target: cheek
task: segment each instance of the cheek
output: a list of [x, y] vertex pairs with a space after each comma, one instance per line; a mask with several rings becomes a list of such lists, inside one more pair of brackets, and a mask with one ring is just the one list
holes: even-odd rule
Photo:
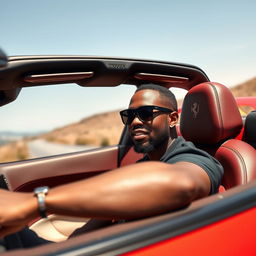
[[153, 126], [152, 133], [154, 133], [154, 135], [160, 135], [169, 134], [170, 129], [169, 126], [167, 119], [162, 118], [161, 120], [154, 120], [156, 121]]

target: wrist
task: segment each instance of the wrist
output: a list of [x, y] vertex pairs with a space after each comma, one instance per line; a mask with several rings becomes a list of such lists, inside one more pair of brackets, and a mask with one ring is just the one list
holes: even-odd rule
[[38, 218], [39, 214], [38, 213], [38, 206], [37, 199], [35, 198], [33, 193], [15, 193], [16, 196], [19, 201], [23, 203], [19, 205], [21, 206], [20, 207], [16, 209], [19, 211], [20, 217], [27, 220], [28, 222], [33, 220], [34, 219]]
[[41, 187], [38, 187], [34, 189], [34, 195], [37, 199], [37, 206], [38, 212], [42, 218], [47, 218], [46, 210], [47, 212], [45, 198], [48, 193], [49, 189], [49, 187], [45, 186]]

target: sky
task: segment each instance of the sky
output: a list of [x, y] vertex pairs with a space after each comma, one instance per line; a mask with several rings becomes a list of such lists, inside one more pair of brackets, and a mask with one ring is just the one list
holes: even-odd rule
[[[8, 56], [21, 55], [89, 55], [141, 58], [186, 63], [198, 66], [205, 71], [211, 81], [219, 82], [229, 87], [234, 86], [256, 76], [256, 0], [221, 0], [210, 1], [204, 0], [92, 0], [21, 0], [0, 0], [0, 30], [0, 47]], [[130, 97], [134, 90], [129, 86], [121, 86], [117, 88], [84, 88], [74, 85], [30, 88], [23, 89], [16, 101], [5, 106], [0, 109], [0, 117], [4, 120], [0, 126], [0, 131], [37, 131], [53, 129], [79, 120], [87, 116], [106, 111], [126, 108]], [[178, 98], [183, 96], [179, 92], [175, 92]]]

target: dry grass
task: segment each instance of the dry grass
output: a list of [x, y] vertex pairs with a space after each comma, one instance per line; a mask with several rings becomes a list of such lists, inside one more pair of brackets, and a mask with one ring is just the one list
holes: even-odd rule
[[232, 88], [231, 90], [234, 96], [238, 97], [251, 96], [256, 96], [256, 77], [253, 78], [247, 81]]
[[89, 145], [100, 146], [113, 145], [118, 143], [123, 127], [123, 125], [120, 119], [119, 111], [112, 111], [92, 116], [84, 119], [77, 123], [72, 124], [53, 131], [40, 137], [52, 142], [56, 142], [61, 143], [75, 145]]
[[27, 146], [26, 141], [22, 140], [20, 140], [20, 141], [7, 144], [0, 147], [0, 162], [8, 162], [15, 161], [24, 160], [29, 158], [29, 155]]

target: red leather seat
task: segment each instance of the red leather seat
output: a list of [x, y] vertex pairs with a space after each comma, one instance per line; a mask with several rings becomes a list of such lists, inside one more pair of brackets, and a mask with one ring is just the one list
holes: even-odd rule
[[230, 90], [223, 85], [218, 83], [207, 82], [197, 85], [189, 90], [185, 98], [183, 103], [180, 124], [180, 130], [182, 135], [185, 139], [193, 142], [198, 147], [208, 152], [217, 158], [223, 166], [224, 170], [224, 175], [222, 180], [222, 184], [226, 190], [237, 185], [245, 184], [256, 178], [256, 152], [254, 148], [247, 143], [243, 141], [235, 139], [243, 126], [242, 119], [235, 100]]

